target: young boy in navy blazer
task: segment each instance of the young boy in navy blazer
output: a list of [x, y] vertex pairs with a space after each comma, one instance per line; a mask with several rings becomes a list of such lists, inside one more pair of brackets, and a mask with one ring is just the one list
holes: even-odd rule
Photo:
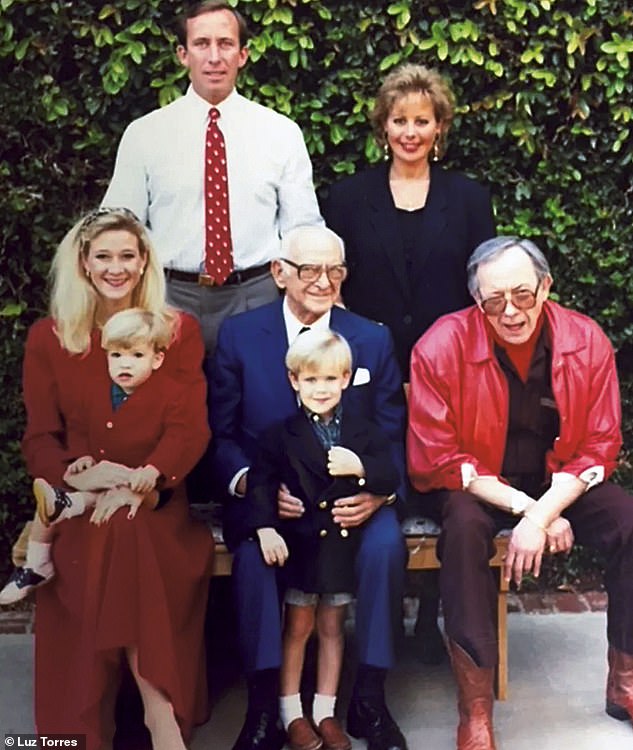
[[[343, 628], [346, 606], [352, 599], [355, 586], [354, 563], [360, 528], [347, 528], [334, 522], [332, 514], [333, 500], [351, 495], [363, 489], [376, 494], [390, 495], [398, 489], [399, 479], [390, 440], [366, 418], [346, 408], [344, 413], [340, 397], [351, 381], [352, 355], [345, 338], [332, 330], [311, 330], [300, 335], [290, 347], [285, 360], [290, 381], [300, 403], [299, 411], [265, 431], [258, 454], [250, 471], [247, 496], [247, 533], [258, 538], [266, 564], [283, 566], [286, 586], [280, 709], [290, 748], [351, 747], [351, 743], [333, 714], [343, 654]], [[303, 715], [299, 691], [306, 641], [316, 626], [319, 642], [317, 681], [311, 721]], [[276, 495], [282, 482], [303, 502], [306, 512], [299, 519], [279, 520]]]

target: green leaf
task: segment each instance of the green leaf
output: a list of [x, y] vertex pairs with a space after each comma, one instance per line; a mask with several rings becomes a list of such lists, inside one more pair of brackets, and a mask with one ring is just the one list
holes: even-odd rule
[[384, 71], [392, 67], [397, 64], [401, 61], [401, 52], [395, 52], [386, 56], [380, 63], [378, 68], [380, 71]]
[[339, 125], [335, 124], [330, 127], [330, 139], [333, 144], [337, 145], [344, 140], [348, 133], [347, 128], [343, 128]]
[[15, 48], [14, 55], [16, 60], [21, 61], [25, 56], [29, 46], [30, 41], [29, 38], [25, 38], [19, 42], [19, 43]]
[[98, 20], [104, 20], [109, 17], [116, 14], [117, 12], [116, 8], [113, 5], [107, 4], [102, 7], [97, 16]]
[[477, 65], [483, 65], [485, 59], [483, 54], [479, 51], [472, 47], [468, 47], [468, 56], [471, 61]]
[[409, 9], [405, 7], [396, 18], [396, 29], [400, 30], [404, 29], [409, 23], [411, 19], [411, 14]]
[[26, 307], [26, 303], [12, 302], [4, 305], [0, 310], [0, 317], [15, 317], [20, 316]]

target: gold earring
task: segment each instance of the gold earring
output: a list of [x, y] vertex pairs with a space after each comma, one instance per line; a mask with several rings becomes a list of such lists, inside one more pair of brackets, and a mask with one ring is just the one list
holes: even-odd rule
[[438, 162], [439, 160], [439, 149], [438, 138], [436, 138], [434, 142], [433, 149], [433, 162]]
[[390, 158], [390, 149], [388, 143], [385, 143], [383, 147], [384, 159], [387, 162]]
[[85, 269], [85, 275], [88, 280], [90, 280], [91, 276], [90, 275], [90, 271], [87, 269]]

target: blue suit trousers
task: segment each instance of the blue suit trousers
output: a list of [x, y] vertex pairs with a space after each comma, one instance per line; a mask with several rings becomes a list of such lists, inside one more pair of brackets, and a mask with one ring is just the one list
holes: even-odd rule
[[[359, 663], [385, 669], [391, 668], [394, 661], [394, 641], [400, 619], [406, 564], [407, 550], [395, 510], [391, 507], [382, 507], [365, 524], [356, 561], [357, 588], [356, 595], [356, 638]], [[232, 580], [237, 613], [239, 646], [246, 673], [281, 667], [281, 618], [279, 569], [265, 564], [257, 541], [247, 540], [238, 545], [234, 553]]]

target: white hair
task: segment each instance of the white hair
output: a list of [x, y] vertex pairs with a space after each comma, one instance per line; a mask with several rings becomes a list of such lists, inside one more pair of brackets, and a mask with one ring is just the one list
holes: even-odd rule
[[323, 244], [327, 242], [331, 242], [336, 244], [340, 251], [342, 260], [345, 261], [345, 247], [342, 238], [333, 231], [327, 227], [318, 225], [302, 225], [294, 228], [288, 231], [283, 237], [281, 241], [281, 258], [287, 257], [289, 258], [296, 257], [296, 252], [301, 250], [312, 243], [317, 244]]

